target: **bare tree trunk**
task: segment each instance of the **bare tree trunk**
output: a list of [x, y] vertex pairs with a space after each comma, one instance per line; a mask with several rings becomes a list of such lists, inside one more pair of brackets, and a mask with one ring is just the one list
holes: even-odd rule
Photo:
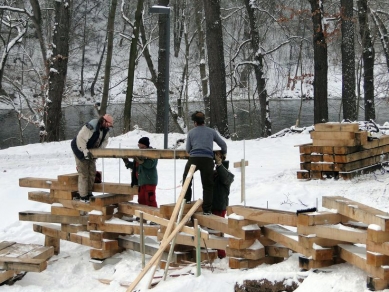
[[340, 13], [341, 17], [342, 45], [341, 44], [342, 58], [342, 93], [343, 115], [343, 119], [347, 119], [353, 121], [357, 120], [356, 100], [355, 87], [356, 89], [355, 70], [355, 59], [354, 36], [354, 29], [353, 6], [353, 0], [341, 0], [341, 9]]
[[108, 18], [107, 31], [107, 52], [105, 69], [104, 80], [103, 94], [102, 96], [101, 107], [99, 111], [99, 115], [104, 115], [106, 112], [108, 101], [109, 90], [110, 82], [110, 75], [113, 50], [114, 27], [115, 23], [115, 16], [117, 4], [117, 0], [112, 0]]
[[102, 52], [100, 58], [97, 68], [95, 76], [93, 82], [91, 84], [91, 89], [90, 87], [91, 93], [92, 98], [95, 94], [95, 87], [99, 74], [102, 64], [105, 52], [106, 46], [106, 40], [104, 43]]
[[184, 13], [186, 5], [186, 0], [174, 0], [173, 7], [173, 28], [174, 50], [174, 56], [177, 57], [179, 56], [181, 42], [184, 31], [185, 16]]
[[[156, 133], [164, 133], [164, 123], [169, 123], [169, 120], [165, 121], [164, 115], [165, 107], [165, 84], [167, 79], [166, 72], [166, 62], [168, 57], [166, 50], [166, 46], [170, 46], [170, 44], [166, 44], [166, 36], [167, 32], [166, 27], [166, 23], [168, 20], [168, 16], [164, 14], [158, 14], [159, 34], [159, 39], [158, 62], [158, 68], [157, 91], [157, 104], [156, 127]], [[169, 0], [159, 0], [157, 5], [164, 6], [169, 6]]]
[[140, 25], [142, 21], [142, 17], [143, 7], [144, 0], [138, 0], [137, 9], [135, 13], [135, 20], [133, 32], [133, 37], [131, 41], [128, 72], [127, 87], [126, 97], [124, 111], [124, 133], [130, 131], [131, 117], [131, 113], [133, 97], [134, 85], [134, 76], [136, 64], [137, 54], [138, 53], [137, 49], [140, 29]]
[[201, 83], [202, 94], [204, 103], [205, 115], [206, 119], [205, 122], [208, 127], [210, 123], [210, 100], [208, 92], [208, 80], [206, 70], [206, 64], [205, 59], [206, 61], [205, 48], [205, 39], [203, 27], [202, 23], [203, 15], [203, 8], [202, 1], [195, 1], [195, 18], [197, 30], [198, 40], [199, 62], [200, 75]]
[[54, 1], [55, 13], [55, 25], [53, 37], [53, 54], [50, 60], [49, 89], [49, 99], [47, 103], [46, 129], [47, 133], [46, 141], [50, 142], [53, 141], [60, 141], [62, 137], [60, 132], [61, 128], [62, 111], [61, 108], [66, 81], [68, 59], [69, 55], [69, 35], [71, 27], [70, 23], [72, 2], [71, 0], [64, 0], [60, 2], [58, 1]]
[[224, 138], [230, 138], [230, 134], [228, 125], [227, 106], [226, 79], [224, 53], [222, 27], [220, 9], [220, 0], [203, 0], [206, 23], [206, 40], [208, 57], [210, 92], [210, 111], [211, 117], [210, 122], [210, 126], [216, 128]]
[[88, 5], [89, 1], [87, 0], [85, 0], [84, 5], [85, 3], [84, 17], [84, 23], [82, 41], [83, 39], [82, 46], [81, 64], [80, 83], [80, 92], [81, 96], [84, 96], [85, 95], [84, 86], [84, 71], [85, 63], [86, 43], [86, 34], [87, 28], [86, 30], [87, 23]]
[[251, 5], [251, 1], [245, 0], [246, 8], [248, 13], [250, 25], [251, 44], [253, 49], [254, 61], [254, 69], [258, 91], [259, 97], [261, 117], [261, 131], [260, 136], [267, 137], [271, 135], [271, 123], [268, 96], [266, 89], [266, 82], [264, 77], [263, 66], [263, 57], [260, 53], [259, 42], [259, 33], [257, 29], [257, 23], [254, 9]]
[[363, 61], [364, 73], [363, 77], [364, 83], [363, 85], [364, 91], [365, 120], [375, 119], [375, 113], [374, 90], [374, 64], [375, 52], [368, 21], [368, 7], [367, 0], [357, 0], [358, 8], [358, 14], [360, 26], [360, 33], [362, 41], [362, 57]]
[[313, 83], [314, 91], [314, 124], [328, 122], [328, 84], [327, 80], [328, 74], [327, 45], [324, 32], [324, 27], [322, 26], [323, 20], [323, 8], [321, 0], [309, 0], [311, 7], [313, 27], [313, 35], [314, 57], [314, 85]]

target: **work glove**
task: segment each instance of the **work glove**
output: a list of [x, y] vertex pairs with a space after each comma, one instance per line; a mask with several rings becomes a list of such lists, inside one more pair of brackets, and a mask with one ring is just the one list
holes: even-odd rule
[[144, 159], [143, 158], [135, 157], [134, 159], [139, 165], [144, 163]]
[[122, 158], [122, 159], [126, 166], [129, 162], [129, 159], [127, 158]]
[[219, 151], [215, 152], [215, 153], [214, 157], [216, 165], [218, 165], [222, 164], [222, 156], [223, 154]]
[[85, 150], [84, 151], [84, 158], [87, 160], [93, 159], [93, 156], [91, 152], [87, 149]]

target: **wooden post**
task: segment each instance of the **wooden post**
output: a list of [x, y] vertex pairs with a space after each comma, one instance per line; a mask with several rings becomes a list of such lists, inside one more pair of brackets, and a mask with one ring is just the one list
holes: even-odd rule
[[244, 206], [246, 206], [245, 191], [245, 167], [248, 166], [248, 161], [247, 161], [244, 159], [243, 159], [239, 162], [235, 162], [234, 164], [234, 168], [241, 168], [241, 202], [244, 202]]
[[196, 247], [196, 261], [197, 269], [196, 276], [200, 276], [201, 274], [201, 239], [199, 229], [198, 220], [194, 218], [195, 239]]
[[140, 250], [142, 257], [142, 268], [146, 267], [145, 266], [145, 246], [144, 237], [143, 216], [143, 212], [140, 212], [140, 246]]

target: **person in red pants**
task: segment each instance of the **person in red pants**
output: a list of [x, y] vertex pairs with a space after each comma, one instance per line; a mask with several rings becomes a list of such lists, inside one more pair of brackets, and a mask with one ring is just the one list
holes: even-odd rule
[[[224, 156], [220, 151], [217, 151], [214, 158], [216, 167], [214, 171], [214, 182], [213, 193], [212, 210], [212, 214], [222, 217], [225, 217], [226, 213], [226, 209], [229, 203], [230, 187], [234, 179], [234, 175], [228, 171], [229, 161], [223, 160]], [[218, 250], [218, 257], [223, 259], [226, 255], [225, 250]]]
[[[157, 169], [158, 159], [141, 158], [137, 157], [132, 162], [127, 158], [123, 158], [126, 168], [132, 169], [132, 179], [131, 186], [138, 185], [138, 203], [144, 205], [155, 207], [158, 207], [156, 199], [156, 188], [158, 181], [158, 176]], [[148, 137], [142, 137], [138, 142], [139, 149], [153, 149], [150, 145], [150, 141]]]

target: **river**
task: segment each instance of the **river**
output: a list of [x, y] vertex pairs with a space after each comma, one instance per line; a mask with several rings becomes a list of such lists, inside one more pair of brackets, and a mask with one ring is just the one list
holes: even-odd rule
[[[259, 137], [259, 108], [255, 108], [253, 104], [249, 105], [248, 101], [234, 101], [233, 108], [231, 104], [228, 105], [228, 115], [230, 131], [234, 140], [251, 139]], [[272, 123], [272, 134], [276, 133], [295, 124], [298, 115], [300, 104], [300, 99], [274, 99], [270, 101], [270, 116]], [[92, 105], [78, 105], [63, 107], [63, 135], [64, 139], [71, 139], [75, 136], [82, 125], [96, 116], [96, 111]], [[16, 114], [13, 110], [5, 110], [0, 110], [0, 149], [21, 145], [19, 138], [20, 134], [17, 121]], [[138, 127], [149, 132], [153, 132], [155, 128], [156, 105], [152, 103], [134, 103], [132, 113], [132, 127]], [[122, 115], [124, 104], [109, 105], [107, 112], [113, 115], [115, 120], [115, 126], [111, 134], [115, 136], [122, 134], [122, 130], [123, 120]], [[313, 112], [314, 100], [304, 100], [302, 104], [302, 114], [300, 120], [300, 127], [309, 126], [313, 125]], [[381, 125], [389, 120], [389, 104], [385, 99], [380, 99], [376, 101], [376, 123]], [[341, 99], [329, 99], [329, 121], [334, 122], [338, 122], [342, 120], [341, 106]], [[24, 144], [39, 143], [39, 129], [32, 125], [27, 125], [23, 132], [24, 140]], [[202, 110], [204, 105], [199, 102], [194, 102], [189, 104], [189, 111]], [[175, 125], [170, 119], [169, 128], [169, 132], [178, 132]], [[359, 115], [359, 120], [363, 120], [364, 113], [362, 110]]]

